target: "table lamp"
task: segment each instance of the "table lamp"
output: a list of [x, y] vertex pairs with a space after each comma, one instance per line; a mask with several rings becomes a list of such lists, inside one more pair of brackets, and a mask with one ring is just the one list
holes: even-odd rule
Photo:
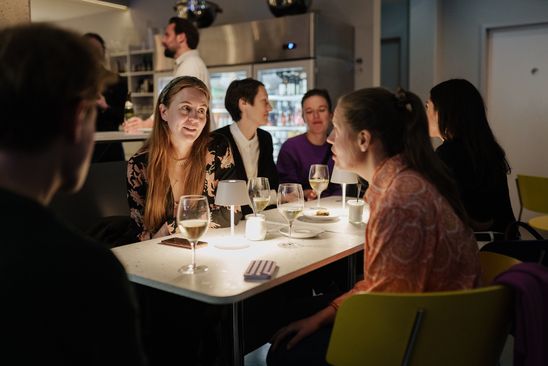
[[248, 194], [246, 182], [242, 180], [223, 180], [218, 183], [215, 199], [215, 204], [221, 206], [230, 206], [231, 237], [234, 237], [234, 206], [239, 205], [250, 205], [250, 200]]
[[356, 174], [351, 172], [340, 169], [335, 165], [331, 177], [331, 182], [341, 184], [342, 186], [342, 208], [345, 209], [346, 201], [346, 184], [358, 184], [358, 178]]

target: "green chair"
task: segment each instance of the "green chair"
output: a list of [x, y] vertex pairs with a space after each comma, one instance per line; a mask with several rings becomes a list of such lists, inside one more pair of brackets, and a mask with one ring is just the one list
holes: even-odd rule
[[[517, 175], [516, 181], [520, 203], [520, 210], [518, 220], [521, 220], [521, 216], [524, 208], [531, 211], [548, 214], [548, 178], [544, 177], [540, 177], [523, 175]], [[539, 230], [548, 231], [548, 215], [533, 217], [528, 221], [529, 225]]]
[[509, 331], [511, 322], [512, 299], [511, 290], [502, 286], [490, 286], [471, 290], [423, 293], [363, 293], [355, 295], [346, 300], [338, 310], [326, 356], [328, 363], [337, 366], [370, 365], [395, 366], [406, 365], [423, 366], [463, 366], [480, 366], [497, 365]]
[[479, 255], [482, 272], [481, 279], [483, 285], [487, 285], [491, 284], [497, 275], [507, 270], [511, 267], [523, 262], [515, 258], [502, 254], [492, 252], [484, 251], [480, 251]]

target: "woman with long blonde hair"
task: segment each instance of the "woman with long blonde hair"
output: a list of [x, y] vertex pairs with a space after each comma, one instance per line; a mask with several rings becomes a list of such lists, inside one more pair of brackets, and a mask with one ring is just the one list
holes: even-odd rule
[[179, 196], [191, 194], [201, 194], [208, 197], [212, 214], [211, 227], [227, 227], [229, 222], [227, 210], [213, 204], [218, 181], [231, 178], [234, 162], [228, 142], [220, 136], [209, 135], [210, 123], [209, 101], [211, 95], [204, 83], [195, 77], [185, 76], [175, 78], [164, 88], [159, 97], [154, 115], [154, 126], [149, 139], [144, 145], [128, 162], [127, 178], [128, 198], [132, 223], [132, 232], [138, 240], [146, 240], [151, 238], [173, 234], [176, 230], [176, 212]]

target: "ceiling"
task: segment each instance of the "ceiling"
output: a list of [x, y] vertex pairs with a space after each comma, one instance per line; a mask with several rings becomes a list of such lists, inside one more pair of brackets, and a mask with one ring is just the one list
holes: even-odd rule
[[121, 11], [103, 5], [91, 3], [81, 0], [30, 0], [31, 10], [31, 20], [34, 22], [44, 21], [51, 22], [59, 21], [86, 16], [98, 13], [112, 11]]

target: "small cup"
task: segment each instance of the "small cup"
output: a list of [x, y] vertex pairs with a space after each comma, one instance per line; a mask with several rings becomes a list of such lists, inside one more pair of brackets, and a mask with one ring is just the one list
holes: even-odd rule
[[246, 239], [255, 241], [260, 240], [264, 240], [266, 236], [267, 228], [266, 223], [265, 216], [261, 214], [257, 214], [257, 216], [251, 215], [247, 215], [246, 218], [245, 235]]
[[363, 215], [365, 203], [363, 200], [359, 199], [359, 200], [352, 199], [347, 201], [347, 204], [349, 212], [348, 218], [350, 223], [362, 223], [363, 221]]

